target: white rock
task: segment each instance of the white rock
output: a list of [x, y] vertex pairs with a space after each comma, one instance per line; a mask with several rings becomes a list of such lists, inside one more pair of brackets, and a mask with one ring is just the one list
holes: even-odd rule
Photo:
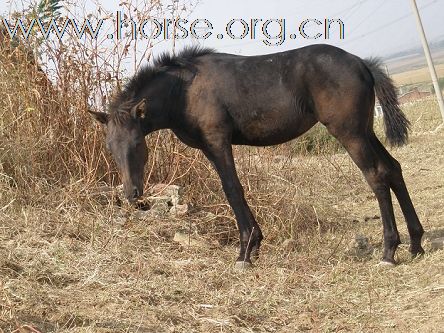
[[182, 204], [184, 205], [176, 204], [178, 205], [173, 205], [170, 210], [170, 214], [177, 216], [181, 216], [186, 215], [189, 209], [188, 204]]
[[160, 184], [156, 184], [150, 189], [150, 193], [155, 196], [167, 196], [171, 198], [171, 203], [172, 201], [173, 206], [177, 205], [181, 203], [181, 198], [183, 191], [182, 187], [176, 185]]

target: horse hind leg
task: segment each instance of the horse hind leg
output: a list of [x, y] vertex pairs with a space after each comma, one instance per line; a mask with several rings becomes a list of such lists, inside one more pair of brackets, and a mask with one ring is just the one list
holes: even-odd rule
[[384, 242], [384, 249], [382, 262], [386, 263], [395, 264], [394, 256], [397, 248], [400, 243], [400, 239], [396, 224], [395, 219], [390, 190], [390, 177], [391, 171], [387, 166], [382, 155], [372, 146], [372, 140], [373, 132], [361, 132], [353, 134], [349, 133], [339, 133], [332, 130], [331, 126], [327, 126], [331, 133], [338, 139], [348, 152], [352, 159], [362, 172], [365, 178], [375, 195], [379, 204], [383, 226]]
[[384, 160], [390, 171], [389, 179], [390, 181], [390, 186], [397, 198], [405, 219], [410, 238], [410, 251], [413, 257], [425, 253], [421, 245], [421, 240], [424, 233], [424, 230], [420, 222], [407, 189], [403, 176], [401, 166], [397, 160], [393, 158], [377, 138], [374, 136], [372, 139], [372, 144], [374, 148], [380, 155], [384, 156]]

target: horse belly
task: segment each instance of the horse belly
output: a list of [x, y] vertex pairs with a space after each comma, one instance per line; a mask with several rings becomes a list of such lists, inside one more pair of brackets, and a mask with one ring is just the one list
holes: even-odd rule
[[246, 71], [244, 76], [240, 77], [233, 74], [234, 79], [230, 87], [229, 93], [224, 94], [222, 99], [234, 123], [233, 144], [242, 144], [262, 146], [279, 144], [291, 140], [304, 133], [316, 123], [314, 115], [308, 108], [303, 93], [300, 97], [295, 94], [297, 87], [289, 83], [282, 71], [274, 65], [267, 63], [261, 65], [259, 69]]
[[308, 113], [304, 114], [300, 114], [292, 108], [281, 110], [271, 109], [264, 112], [254, 111], [249, 111], [250, 117], [246, 117], [236, 124], [232, 138], [232, 144], [259, 146], [264, 146], [280, 144], [296, 138], [311, 128], [317, 122], [313, 115]]

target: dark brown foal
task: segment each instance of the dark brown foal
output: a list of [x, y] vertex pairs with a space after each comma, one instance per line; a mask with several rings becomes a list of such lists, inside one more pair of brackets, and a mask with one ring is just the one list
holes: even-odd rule
[[387, 140], [394, 145], [402, 145], [407, 141], [409, 122], [399, 108], [395, 88], [390, 79], [381, 69], [377, 60], [364, 60], [330, 45], [314, 45], [294, 50], [261, 56], [248, 57], [219, 53], [206, 49], [193, 48], [184, 50], [176, 56], [164, 55], [135, 75], [110, 105], [110, 113], [92, 112], [96, 119], [105, 125], [107, 144], [122, 174], [125, 192], [129, 200], [135, 200], [142, 195], [143, 170], [148, 154], [144, 136], [159, 129], [169, 128], [186, 144], [203, 151], [214, 166], [220, 178], [228, 201], [234, 211], [240, 234], [240, 252], [236, 262], [242, 267], [251, 263], [250, 257], [257, 255], [263, 238], [262, 233], [245, 199], [243, 189], [236, 173], [231, 145], [267, 146], [279, 144], [298, 137], [319, 121], [342, 143], [367, 180], [379, 203], [384, 231], [384, 245], [383, 262], [393, 264], [395, 252], [400, 240], [395, 221], [390, 189], [394, 192], [404, 213], [411, 239], [411, 253], [415, 256], [424, 252], [421, 246], [423, 231], [404, 182], [399, 163], [388, 153], [373, 132], [373, 112], [376, 94], [382, 106]]

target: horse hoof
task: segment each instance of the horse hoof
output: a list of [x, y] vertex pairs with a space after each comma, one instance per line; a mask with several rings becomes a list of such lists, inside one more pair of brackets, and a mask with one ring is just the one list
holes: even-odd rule
[[412, 259], [419, 258], [423, 257], [425, 254], [425, 252], [424, 251], [421, 251], [417, 252], [413, 252], [411, 253], [411, 257]]
[[414, 258], [419, 257], [424, 255], [425, 253], [424, 249], [421, 247], [417, 248], [415, 248], [410, 250], [412, 258]]
[[237, 261], [235, 264], [235, 269], [240, 270], [244, 270], [252, 268], [253, 266], [251, 262], [243, 261]]
[[381, 260], [378, 264], [379, 267], [385, 267], [389, 268], [394, 267], [397, 265], [393, 262], [384, 260]]

